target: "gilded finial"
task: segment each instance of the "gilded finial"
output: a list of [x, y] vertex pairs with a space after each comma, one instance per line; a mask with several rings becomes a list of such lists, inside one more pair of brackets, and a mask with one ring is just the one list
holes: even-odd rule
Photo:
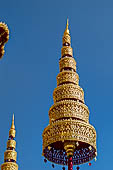
[[15, 135], [16, 131], [15, 131], [14, 118], [14, 112], [13, 114], [11, 127], [9, 132], [9, 136], [12, 136], [14, 139]]
[[67, 21], [66, 28], [64, 34], [69, 34], [69, 27], [68, 29], [69, 25], [69, 21], [67, 17]]
[[12, 122], [11, 129], [15, 129], [14, 120], [14, 114], [13, 112]]
[[67, 20], [66, 29], [65, 29], [62, 41], [63, 46], [61, 51], [62, 55], [62, 57], [69, 56], [73, 57], [73, 52], [71, 46], [71, 39], [69, 31], [69, 21], [67, 17]]
[[68, 30], [69, 21], [67, 17], [67, 23], [66, 27]]

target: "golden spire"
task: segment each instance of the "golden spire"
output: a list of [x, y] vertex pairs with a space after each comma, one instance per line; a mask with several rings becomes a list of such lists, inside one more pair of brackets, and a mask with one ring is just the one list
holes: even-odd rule
[[14, 113], [13, 115], [11, 127], [9, 131], [9, 138], [7, 142], [7, 149], [4, 154], [4, 162], [1, 166], [1, 170], [6, 170], [6, 169], [10, 170], [15, 169], [13, 170], [18, 170], [18, 165], [16, 163], [17, 156], [17, 152], [15, 150], [16, 146], [16, 142], [14, 138], [15, 138], [15, 133], [16, 133], [15, 129], [14, 120]]
[[50, 107], [49, 112], [49, 125], [44, 129], [43, 134], [43, 156], [50, 161], [59, 164], [63, 165], [67, 165], [67, 159], [71, 156], [73, 160], [73, 165], [77, 165], [85, 163], [95, 158], [97, 154], [96, 143], [96, 132], [94, 128], [89, 122], [89, 110], [87, 106], [85, 105], [84, 96], [84, 92], [82, 88], [80, 87], [79, 82], [79, 76], [76, 71], [76, 62], [73, 56], [69, 31], [68, 24], [68, 19], [67, 22], [66, 28], [64, 32], [63, 39], [62, 56], [59, 61], [59, 65], [60, 71], [58, 75], [57, 76], [57, 86], [54, 90], [53, 92], [53, 96], [54, 104]]
[[5, 50], [4, 52], [4, 47], [5, 43], [9, 40], [9, 30], [6, 24], [1, 22], [0, 23], [0, 58], [2, 58], [4, 54]]
[[69, 56], [73, 57], [73, 52], [71, 46], [71, 39], [69, 31], [69, 23], [67, 18], [67, 20], [66, 29], [65, 29], [62, 41], [63, 43], [62, 42], [63, 46], [61, 52], [62, 53], [62, 57]]

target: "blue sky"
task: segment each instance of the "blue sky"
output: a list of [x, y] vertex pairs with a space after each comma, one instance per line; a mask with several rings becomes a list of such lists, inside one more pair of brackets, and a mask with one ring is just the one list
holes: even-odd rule
[[[44, 164], [42, 154], [42, 135], [43, 129], [49, 124], [48, 111], [53, 102], [52, 94], [54, 89], [56, 86], [56, 77], [59, 71], [59, 58], [61, 57], [62, 37], [65, 27], [67, 16], [69, 19], [69, 26], [72, 39], [72, 45], [74, 53], [74, 57], [77, 62], [77, 72], [80, 77], [80, 86], [84, 89], [85, 95], [85, 102], [90, 111], [90, 123], [94, 125], [97, 131], [97, 141], [98, 155], [96, 164], [93, 160], [91, 168], [86, 164], [81, 166], [82, 170], [90, 169], [95, 170], [101, 170], [112, 169], [113, 155], [113, 131], [112, 133], [113, 125], [113, 44], [113, 0], [78, 0], [56, 0], [50, 0], [46, 1], [42, 0], [29, 0], [9, 1], [0, 1], [0, 21], [6, 22], [8, 24], [10, 31], [10, 38], [5, 47], [5, 54], [3, 60], [0, 61], [0, 143], [0, 164], [2, 163], [10, 126], [13, 112], [15, 113], [15, 119], [17, 135], [16, 137], [19, 169], [24, 170], [52, 170], [51, 163]], [[57, 166], [56, 169], [60, 170], [62, 166]]]

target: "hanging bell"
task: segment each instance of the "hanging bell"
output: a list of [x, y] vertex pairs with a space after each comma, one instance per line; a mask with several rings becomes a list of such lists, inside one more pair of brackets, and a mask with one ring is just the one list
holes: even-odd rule
[[52, 165], [53, 169], [55, 167], [53, 163]]
[[96, 162], [97, 160], [96, 156], [95, 158], [94, 158]]
[[89, 166], [91, 166], [91, 163], [89, 161]]
[[45, 164], [47, 161], [45, 158], [44, 160]]

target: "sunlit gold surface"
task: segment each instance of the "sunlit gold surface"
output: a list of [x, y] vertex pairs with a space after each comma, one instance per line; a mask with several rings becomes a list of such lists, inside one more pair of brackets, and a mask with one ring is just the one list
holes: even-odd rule
[[13, 113], [12, 123], [11, 127], [9, 131], [9, 136], [13, 136], [15, 138], [16, 131], [15, 130], [14, 119], [14, 115]]
[[78, 85], [79, 83], [79, 77], [77, 73], [76, 72], [68, 71], [62, 71], [64, 72], [60, 72], [57, 77], [57, 86], [58, 86], [64, 83], [72, 83]]
[[60, 71], [61, 71], [65, 68], [70, 68], [74, 70], [75, 72], [76, 70], [76, 61], [73, 59], [75, 58], [69, 57], [66, 56], [66, 57], [60, 59], [59, 63]]
[[11, 162], [7, 162], [1, 165], [1, 170], [18, 170], [18, 165], [15, 163]]
[[89, 121], [89, 112], [88, 107], [84, 104], [78, 101], [70, 100], [66, 101], [68, 100], [64, 100], [56, 103], [50, 108], [49, 113], [50, 122], [56, 120], [66, 117], [67, 118], [77, 118], [82, 120], [88, 123]]
[[69, 25], [68, 20], [67, 18], [67, 20], [66, 29], [65, 29], [62, 41], [63, 43], [63, 45], [67, 43], [68, 44], [70, 45], [71, 43], [71, 37], [70, 37], [68, 25]]
[[93, 126], [89, 124], [89, 111], [87, 106], [85, 105], [84, 100], [84, 93], [83, 89], [79, 86], [79, 77], [77, 73], [76, 72], [76, 62], [74, 58], [73, 59], [73, 54], [71, 46], [71, 40], [69, 32], [68, 23], [68, 21], [66, 27], [63, 37], [63, 44], [61, 58], [59, 61], [59, 66], [60, 72], [57, 76], [57, 86], [54, 90], [53, 95], [54, 104], [53, 105], [49, 110], [49, 122], [50, 124], [44, 129], [43, 134], [43, 155], [50, 161], [54, 162], [58, 164], [67, 164], [66, 161], [66, 157], [65, 155], [69, 156], [73, 156], [73, 164], [76, 165], [84, 163], [89, 161], [95, 158], [97, 153], [96, 148], [96, 132]]
[[16, 161], [17, 156], [17, 152], [12, 150], [6, 150], [4, 154], [4, 160], [7, 160], [12, 159]]
[[43, 139], [44, 143], [43, 144], [43, 148], [47, 147], [49, 145], [58, 141], [62, 141], [63, 142], [68, 140], [75, 141], [79, 141], [84, 142], [89, 144], [95, 148], [96, 148], [96, 139], [95, 141], [96, 136], [96, 132], [94, 128], [89, 124], [79, 120], [65, 119], [63, 120], [58, 120], [53, 123], [52, 123], [46, 128], [45, 129], [43, 133]]
[[73, 52], [72, 48], [68, 46], [63, 46], [65, 47], [62, 47], [61, 51], [62, 57], [68, 55], [66, 56], [70, 55], [68, 56], [73, 56]]
[[8, 140], [7, 143], [7, 148], [12, 148], [10, 147], [16, 148], [16, 141], [14, 140]]
[[69, 84], [64, 84], [59, 86], [56, 88], [55, 89], [53, 93], [53, 96], [54, 102], [57, 102], [61, 100], [70, 99], [68, 100], [73, 99], [79, 100], [83, 102], [84, 102], [84, 93], [82, 88], [80, 88], [80, 86], [72, 84], [73, 83], [67, 83]]

